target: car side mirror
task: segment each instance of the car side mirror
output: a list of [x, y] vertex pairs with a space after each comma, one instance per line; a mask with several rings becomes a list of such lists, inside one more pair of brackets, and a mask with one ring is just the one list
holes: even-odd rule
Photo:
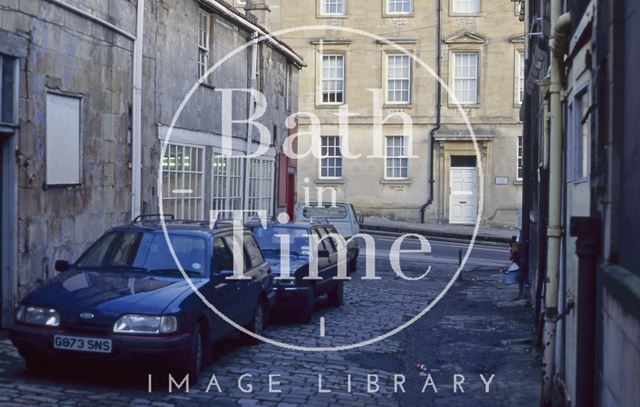
[[71, 264], [66, 260], [58, 260], [56, 261], [55, 262], [54, 269], [59, 272], [65, 272], [71, 269]]
[[323, 257], [328, 257], [330, 256], [330, 252], [328, 250], [322, 249], [320, 250], [318, 250], [318, 257], [322, 258]]
[[364, 222], [364, 217], [363, 215], [359, 215], [357, 219], [357, 220], [359, 224], [363, 224]]

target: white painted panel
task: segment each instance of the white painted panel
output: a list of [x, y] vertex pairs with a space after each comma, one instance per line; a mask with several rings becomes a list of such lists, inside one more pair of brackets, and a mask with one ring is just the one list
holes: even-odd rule
[[81, 102], [79, 98], [51, 94], [47, 94], [46, 123], [46, 185], [67, 185], [80, 184], [80, 163], [81, 159], [80, 144], [80, 106]]
[[477, 207], [476, 180], [478, 171], [474, 168], [450, 168], [450, 194], [449, 199], [450, 203], [449, 218], [449, 222], [453, 224], [472, 224], [476, 222]]

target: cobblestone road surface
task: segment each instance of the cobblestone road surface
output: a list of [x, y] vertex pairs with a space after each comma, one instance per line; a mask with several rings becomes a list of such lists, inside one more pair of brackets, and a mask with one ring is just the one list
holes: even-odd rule
[[[153, 376], [152, 393], [147, 392], [148, 378], [147, 373], [127, 368], [105, 370], [97, 366], [77, 366], [54, 369], [50, 372], [36, 375], [25, 372], [21, 359], [8, 340], [0, 340], [0, 405], [72, 405], [85, 406], [108, 405], [168, 406], [172, 405], [211, 406], [381, 406], [414, 405], [454, 405], [489, 406], [534, 405], [537, 393], [538, 363], [530, 344], [532, 322], [528, 310], [522, 303], [512, 301], [516, 291], [501, 284], [499, 270], [495, 267], [478, 268], [470, 265], [439, 304], [417, 323], [399, 334], [363, 348], [339, 352], [301, 352], [264, 344], [252, 346], [241, 345], [239, 338], [215, 346], [213, 363], [207, 366], [198, 383], [191, 383], [188, 394], [184, 388], [169, 393], [165, 377]], [[431, 264], [432, 270], [425, 280], [415, 283], [396, 278], [387, 261], [377, 258], [377, 274], [382, 280], [370, 281], [360, 280], [364, 273], [360, 270], [345, 287], [345, 304], [339, 309], [329, 308], [320, 301], [312, 322], [307, 325], [295, 323], [281, 315], [267, 333], [272, 339], [304, 346], [331, 346], [351, 344], [381, 335], [409, 320], [439, 294], [456, 270], [455, 264], [435, 261], [430, 255], [428, 261], [412, 259], [402, 265], [407, 275], [420, 276]], [[418, 375], [415, 363], [425, 363], [434, 383], [421, 393], [427, 377]], [[453, 392], [454, 374], [464, 375], [463, 392]], [[495, 376], [487, 394], [479, 375]], [[244, 374], [252, 375], [243, 379], [244, 386], [253, 386], [249, 394], [238, 387], [238, 379]], [[320, 317], [325, 317], [326, 337], [320, 337]], [[281, 393], [269, 392], [269, 375], [273, 375], [273, 389]], [[210, 385], [213, 377], [219, 386]], [[322, 385], [323, 394], [319, 392], [319, 379]]]

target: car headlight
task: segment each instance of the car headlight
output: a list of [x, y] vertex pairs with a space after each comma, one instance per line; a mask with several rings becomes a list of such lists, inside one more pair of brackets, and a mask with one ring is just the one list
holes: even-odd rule
[[55, 309], [33, 306], [23, 306], [20, 306], [16, 314], [16, 320], [28, 324], [44, 326], [58, 327], [60, 324], [60, 318], [59, 314]]
[[118, 333], [155, 334], [174, 333], [177, 329], [177, 320], [175, 316], [161, 316], [133, 315], [129, 314], [121, 317], [114, 325], [113, 332]]

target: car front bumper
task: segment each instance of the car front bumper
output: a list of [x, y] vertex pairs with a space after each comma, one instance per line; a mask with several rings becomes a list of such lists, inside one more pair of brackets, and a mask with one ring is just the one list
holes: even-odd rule
[[[146, 363], [142, 366], [159, 368], [164, 367], [172, 368], [179, 366], [184, 363], [189, 354], [191, 343], [191, 333], [185, 333], [167, 336], [115, 335], [100, 335], [71, 332], [61, 329], [17, 324], [9, 330], [9, 337], [22, 356], [28, 355], [44, 359], [52, 360], [58, 358], [84, 360], [91, 360], [109, 365], [114, 364], [128, 364], [133, 361]], [[90, 337], [100, 339], [111, 339], [111, 353], [99, 353], [57, 349], [53, 345], [55, 335], [62, 335], [80, 337]]]

